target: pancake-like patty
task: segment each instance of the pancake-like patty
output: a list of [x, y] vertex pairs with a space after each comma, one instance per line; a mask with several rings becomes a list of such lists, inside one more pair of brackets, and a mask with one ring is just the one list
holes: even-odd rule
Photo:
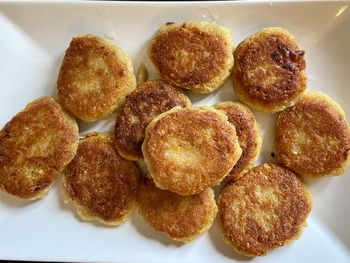
[[139, 205], [138, 210], [143, 217], [155, 230], [165, 232], [171, 239], [184, 242], [190, 242], [209, 229], [212, 225], [217, 213], [217, 207], [214, 196], [213, 189], [209, 188], [198, 194], [190, 196], [182, 196], [175, 193], [157, 188], [151, 180], [145, 178], [139, 189], [138, 200]]
[[258, 156], [261, 146], [262, 141], [259, 132], [258, 125], [254, 116], [250, 109], [246, 106], [240, 103], [236, 102], [222, 102], [214, 105], [215, 109], [223, 110], [227, 116], [230, 123], [235, 126], [236, 131], [241, 149], [242, 149], [242, 154], [240, 158], [227, 177], [230, 180], [238, 180], [244, 173], [254, 162]]
[[119, 225], [126, 221], [136, 206], [137, 191], [139, 176], [139, 170], [133, 162], [123, 159], [117, 152], [114, 146], [112, 136], [100, 133], [92, 133], [80, 141], [76, 155], [72, 161], [64, 171], [64, 184], [68, 198], [75, 202], [79, 216], [85, 220], [92, 220], [109, 225]]
[[152, 40], [149, 49], [149, 57], [164, 80], [178, 87], [188, 89], [197, 93], [207, 93], [212, 92], [220, 87], [230, 74], [233, 64], [233, 46], [231, 38], [231, 33], [229, 29], [218, 25], [214, 23], [204, 22], [187, 22], [183, 23], [168, 23], [162, 26]]
[[80, 119], [86, 121], [94, 121], [103, 118], [112, 112], [122, 100], [127, 95], [136, 88], [136, 80], [133, 71], [131, 59], [128, 54], [117, 46], [111, 40], [88, 34], [75, 36], [66, 51], [57, 82], [58, 93], [59, 99], [63, 106]]
[[292, 105], [302, 94], [306, 88], [306, 75], [305, 70], [306, 64], [304, 58], [305, 51], [299, 49], [298, 45], [295, 39], [287, 30], [280, 28], [267, 28], [247, 38], [242, 42], [238, 46], [234, 52], [234, 62], [233, 75], [234, 89], [240, 100], [251, 107], [266, 112], [275, 112], [280, 111]]
[[213, 109], [212, 107], [195, 108], [173, 109], [158, 116], [150, 123], [146, 130], [145, 138], [142, 148], [144, 159], [148, 167], [149, 173], [157, 187], [177, 193], [181, 195], [191, 195], [199, 193], [209, 187], [216, 185], [222, 181], [239, 159], [242, 151], [239, 145], [237, 136], [234, 127], [227, 121], [227, 117], [223, 111]]
[[273, 249], [286, 244], [300, 237], [306, 224], [306, 220], [312, 208], [312, 203], [311, 196], [305, 185], [301, 182], [293, 172], [281, 166], [274, 164], [264, 164], [249, 171], [240, 179], [227, 185], [222, 191], [218, 201], [219, 211], [219, 218], [225, 240], [231, 247], [239, 253], [248, 256], [260, 256], [264, 255]]
[[192, 106], [189, 98], [178, 89], [160, 80], [151, 80], [143, 83], [134, 91], [128, 96], [119, 109], [115, 129], [115, 145], [120, 155], [127, 159], [132, 160], [143, 159], [141, 148], [145, 134], [146, 127], [156, 116], [177, 106], [186, 107]]
[[54, 99], [47, 97], [42, 97], [31, 102], [20, 112], [7, 123], [0, 132], [0, 189], [8, 193], [23, 199], [37, 199], [46, 195], [48, 190], [53, 182], [64, 168], [72, 159], [75, 155], [78, 143], [78, 126], [74, 118], [67, 113]]
[[329, 97], [319, 92], [306, 93], [294, 106], [282, 112], [279, 116], [276, 125], [276, 137], [275, 146], [277, 159], [294, 171], [304, 176], [313, 177], [318, 177], [330, 175], [338, 175], [344, 172], [344, 170], [349, 161], [350, 139], [350, 130], [343, 111], [338, 104]]

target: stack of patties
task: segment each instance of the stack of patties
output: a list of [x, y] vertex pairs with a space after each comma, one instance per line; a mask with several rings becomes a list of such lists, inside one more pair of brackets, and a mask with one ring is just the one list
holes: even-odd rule
[[[306, 187], [292, 171], [280, 165], [267, 163], [255, 168], [245, 169], [238, 180], [229, 182], [222, 190], [219, 199], [219, 220], [225, 240], [236, 252], [247, 256], [260, 256], [299, 237], [306, 223], [307, 217], [311, 210], [311, 196]], [[293, 36], [286, 30], [279, 28], [267, 28], [247, 38], [238, 45], [234, 52], [233, 82], [235, 93], [242, 102], [255, 109], [266, 112], [278, 112], [293, 105], [302, 95], [306, 87], [306, 81], [304, 51], [300, 50]], [[247, 154], [253, 152], [253, 147], [247, 148]], [[241, 123], [248, 124], [246, 119]], [[236, 122], [240, 119], [235, 116]]]
[[299, 178], [304, 176], [315, 177], [341, 174], [348, 163], [349, 155], [350, 132], [344, 113], [340, 106], [327, 96], [321, 93], [304, 93], [307, 86], [305, 69], [306, 65], [304, 58], [305, 52], [299, 48], [295, 39], [287, 30], [279, 28], [267, 28], [243, 40], [234, 51], [233, 83], [235, 92], [241, 101], [255, 109], [266, 112], [280, 112], [276, 125], [276, 138], [275, 147], [277, 160], [284, 165], [267, 163], [251, 169], [245, 172], [240, 180], [231, 182], [224, 187], [219, 198], [219, 219], [225, 239], [230, 246], [239, 253], [248, 256], [257, 256], [264, 255], [273, 249], [288, 243], [296, 239], [301, 235], [312, 206], [311, 195], [307, 188]]
[[[139, 212], [152, 227], [167, 234], [174, 240], [185, 242], [191, 241], [210, 228], [213, 223], [217, 213], [217, 207], [212, 187], [219, 184], [230, 172], [240, 157], [242, 151], [239, 145], [235, 128], [231, 125], [223, 111], [208, 107], [193, 108], [180, 106], [159, 114], [149, 123], [143, 134], [142, 155], [149, 171], [141, 183], [138, 196], [139, 206]], [[149, 49], [149, 56], [166, 85], [190, 90], [199, 93], [211, 93], [220, 87], [230, 74], [233, 64], [231, 35], [229, 30], [213, 23], [197, 22], [177, 23], [168, 23], [160, 28], [152, 40]], [[117, 123], [116, 134], [120, 134], [119, 130], [121, 125]], [[120, 140], [116, 136], [117, 148]], [[153, 96], [148, 96], [147, 100], [152, 100]], [[132, 118], [140, 121], [145, 118]], [[117, 119], [124, 120], [123, 115]], [[163, 86], [158, 89], [164, 90]]]
[[[136, 202], [140, 173], [136, 164], [122, 157], [114, 146], [114, 138], [112, 134], [92, 132], [81, 137], [76, 155], [69, 165], [64, 170], [64, 185], [66, 192], [66, 201], [73, 201], [77, 208], [78, 215], [85, 220], [91, 220], [110, 225], [118, 225], [126, 221], [136, 206]], [[136, 88], [136, 81], [133, 71], [132, 63], [129, 55], [110, 40], [89, 34], [75, 36], [66, 51], [58, 79], [57, 84], [59, 101], [73, 114], [81, 120], [90, 122], [104, 118], [114, 111], [124, 100], [126, 96]]]
[[75, 202], [80, 217], [85, 220], [91, 220], [110, 225], [118, 225], [126, 221], [136, 205], [140, 176], [139, 169], [134, 161], [143, 159], [141, 148], [145, 135], [146, 128], [150, 122], [160, 114], [176, 107], [190, 107], [191, 103], [187, 96], [179, 89], [160, 80], [147, 81], [141, 84], [135, 89], [135, 78], [132, 71], [131, 62], [127, 54], [111, 43], [111, 41], [90, 35], [74, 37], [67, 51], [61, 70], [58, 82], [59, 97], [63, 104], [73, 113], [83, 120], [88, 121], [99, 119], [106, 116], [117, 107], [117, 116], [114, 134], [104, 133], [90, 133], [80, 140], [76, 156], [64, 171], [64, 184], [67, 195], [67, 199]]

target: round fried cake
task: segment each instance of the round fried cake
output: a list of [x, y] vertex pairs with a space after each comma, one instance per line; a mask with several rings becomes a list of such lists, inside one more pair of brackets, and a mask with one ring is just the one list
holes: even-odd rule
[[82, 219], [90, 221], [97, 221], [104, 224], [117, 226], [125, 222], [136, 206], [137, 191], [139, 176], [139, 170], [133, 162], [123, 159], [115, 149], [112, 136], [102, 133], [90, 133], [85, 138], [80, 141], [76, 155], [72, 161], [64, 171], [64, 184], [68, 199], [74, 201], [76, 205], [78, 214]]
[[65, 108], [81, 120], [88, 121], [94, 121], [102, 118], [110, 114], [118, 105], [136, 86], [136, 80], [133, 71], [131, 59], [128, 54], [117, 46], [111, 40], [88, 34], [75, 36], [66, 51], [57, 82], [59, 100]]
[[278, 112], [294, 104], [297, 99], [301, 96], [306, 88], [307, 83], [305, 70], [306, 64], [304, 58], [305, 51], [299, 49], [298, 45], [295, 39], [287, 30], [280, 28], [266, 28], [261, 31], [247, 38], [242, 42], [238, 46], [234, 52], [234, 58], [233, 79], [235, 92], [241, 101], [253, 108], [267, 112]]
[[214, 105], [215, 109], [223, 110], [227, 116], [230, 123], [235, 126], [236, 131], [241, 149], [242, 149], [242, 154], [240, 158], [227, 177], [230, 180], [238, 180], [244, 173], [248, 168], [250, 168], [258, 156], [261, 146], [262, 141], [259, 134], [259, 130], [258, 125], [254, 116], [250, 109], [246, 106], [238, 102], [222, 102]]
[[168, 23], [162, 26], [152, 40], [149, 49], [149, 56], [160, 75], [162, 79], [178, 87], [188, 89], [197, 93], [207, 93], [212, 92], [220, 87], [229, 76], [233, 65], [233, 46], [231, 38], [231, 33], [229, 29], [218, 25], [214, 23], [204, 22], [186, 22], [184, 23]]
[[203, 107], [199, 108], [189, 108], [179, 109], [175, 108], [156, 117], [149, 125], [146, 130], [145, 138], [142, 148], [144, 159], [148, 167], [149, 173], [157, 187], [177, 193], [181, 195], [190, 195], [197, 194], [209, 187], [219, 184], [224, 178], [229, 173], [240, 157], [242, 151], [239, 145], [235, 129], [227, 120], [226, 116], [223, 111], [216, 110], [211, 107]]
[[276, 138], [275, 144], [276, 156], [284, 165], [301, 175], [311, 177], [318, 177], [330, 175], [338, 175], [344, 172], [344, 170], [349, 161], [350, 137], [349, 127], [343, 111], [338, 104], [329, 97], [319, 92], [306, 93], [294, 106], [282, 112], [279, 116], [277, 121], [275, 130]]
[[134, 91], [128, 96], [119, 109], [115, 129], [115, 145], [120, 155], [127, 159], [132, 160], [143, 159], [141, 147], [144, 139], [146, 127], [158, 115], [171, 109], [176, 106], [185, 107], [191, 106], [190, 99], [178, 89], [160, 80], [151, 80], [143, 83]]
[[235, 251], [246, 256], [260, 256], [264, 255], [273, 249], [284, 245], [300, 237], [306, 224], [306, 220], [312, 208], [312, 203], [311, 196], [305, 185], [301, 182], [293, 172], [279, 165], [273, 164], [266, 164], [249, 170], [243, 177], [236, 181], [229, 184], [223, 189], [218, 201], [219, 213], [219, 219], [225, 240]]
[[67, 164], [71, 161], [75, 154], [78, 143], [78, 126], [76, 122], [54, 99], [47, 97], [42, 97], [31, 102], [20, 112], [7, 123], [0, 132], [0, 189], [17, 197], [31, 200], [40, 198], [46, 195], [48, 190], [54, 181]]
[[190, 242], [209, 229], [212, 225], [216, 216], [217, 210], [213, 189], [208, 188], [198, 194], [190, 196], [182, 196], [175, 193], [157, 188], [151, 180], [145, 178], [139, 189], [138, 198], [138, 211], [149, 224], [156, 230], [166, 233], [172, 239], [177, 241]]

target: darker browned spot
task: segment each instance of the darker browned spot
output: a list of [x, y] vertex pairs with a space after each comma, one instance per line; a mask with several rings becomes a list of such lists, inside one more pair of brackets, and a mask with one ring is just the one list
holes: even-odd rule
[[301, 50], [294, 50], [289, 47], [290, 46], [284, 45], [281, 45], [277, 46], [276, 50], [272, 52], [270, 56], [273, 61], [278, 65], [284, 69], [288, 70], [289, 71], [296, 72], [297, 70], [301, 70], [305, 69], [305, 64], [304, 57], [305, 51]]

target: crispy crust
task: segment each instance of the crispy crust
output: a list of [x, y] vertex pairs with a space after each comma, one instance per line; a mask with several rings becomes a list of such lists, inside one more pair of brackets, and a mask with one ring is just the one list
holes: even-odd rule
[[113, 111], [126, 95], [136, 88], [136, 80], [133, 71], [131, 59], [127, 53], [118, 47], [110, 40], [89, 34], [87, 35], [79, 35], [73, 38], [68, 49], [66, 51], [57, 82], [58, 93], [59, 99], [63, 106], [80, 119], [87, 121], [92, 121], [100, 119], [108, 115]]
[[139, 205], [138, 210], [143, 217], [155, 230], [165, 232], [171, 239], [187, 243], [195, 239], [200, 235], [209, 229], [212, 225], [216, 216], [217, 211], [217, 207], [214, 196], [213, 189], [209, 188], [196, 195], [188, 196], [181, 196], [175, 193], [157, 188], [151, 180], [145, 178], [139, 189], [138, 200]]
[[186, 107], [190, 107], [191, 105], [189, 98], [178, 89], [160, 80], [154, 80], [152, 81], [148, 81], [142, 84], [128, 96], [119, 109], [115, 129], [115, 145], [120, 155], [127, 159], [132, 160], [143, 159], [141, 148], [147, 126], [156, 116], [177, 106]]
[[181, 195], [189, 195], [196, 194], [209, 187], [219, 184], [237, 162], [241, 155], [241, 149], [239, 145], [234, 126], [229, 123], [224, 112], [208, 107], [202, 107], [200, 108], [187, 108], [181, 109], [175, 108], [167, 112], [160, 115], [151, 122], [146, 130], [145, 138], [142, 148], [143, 155], [151, 176], [157, 187], [177, 193]]
[[216, 25], [215, 23], [201, 22], [187, 22], [183, 23], [168, 23], [162, 26], [152, 40], [149, 49], [149, 56], [162, 78], [166, 81], [178, 87], [188, 89], [197, 93], [207, 93], [212, 92], [220, 87], [229, 76], [233, 65], [233, 57], [232, 53], [233, 47], [230, 30], [224, 27]]
[[286, 244], [300, 237], [306, 224], [306, 220], [311, 210], [312, 206], [311, 194], [306, 187], [297, 177], [293, 172], [278, 165], [274, 164], [265, 164], [248, 171], [242, 178], [235, 182], [230, 183], [223, 189], [218, 201], [219, 211], [219, 217], [225, 240], [231, 247], [239, 253], [248, 256], [260, 256], [264, 255], [273, 249]]
[[259, 154], [262, 142], [261, 138], [259, 134], [259, 130], [258, 125], [254, 116], [250, 109], [246, 106], [238, 102], [222, 102], [214, 105], [215, 108], [224, 111], [228, 118], [228, 121], [235, 127], [241, 149], [242, 149], [242, 154], [240, 158], [227, 177], [227, 179], [235, 181], [239, 179], [244, 173], [248, 168], [250, 168], [257, 158]]
[[313, 177], [318, 177], [330, 175], [338, 175], [344, 172], [344, 170], [349, 161], [350, 139], [350, 130], [343, 111], [338, 104], [329, 97], [319, 92], [306, 93], [294, 106], [286, 110], [279, 115], [276, 125], [276, 140], [275, 144], [276, 152], [276, 157], [285, 165], [296, 172], [304, 176]]
[[64, 168], [73, 158], [77, 148], [78, 142], [78, 127], [76, 122], [54, 99], [47, 97], [42, 97], [31, 102], [9, 122], [5, 126], [0, 132], [0, 188], [6, 192], [20, 198], [33, 200], [40, 198], [46, 195], [53, 182]]
[[76, 155], [72, 161], [64, 171], [64, 184], [67, 194], [71, 200], [75, 202], [79, 216], [84, 220], [95, 221], [109, 225], [119, 225], [126, 221], [136, 206], [137, 190], [140, 172], [134, 163], [120, 157], [115, 149], [112, 136], [100, 133], [92, 133], [80, 141]]
[[294, 104], [297, 99], [301, 96], [306, 88], [307, 83], [305, 70], [306, 64], [304, 58], [305, 52], [299, 49], [298, 45], [295, 39], [287, 30], [280, 28], [267, 28], [249, 37], [239, 44], [234, 53], [234, 58], [235, 62], [233, 70], [233, 75], [234, 89], [240, 100], [251, 107], [266, 112], [278, 112]]

